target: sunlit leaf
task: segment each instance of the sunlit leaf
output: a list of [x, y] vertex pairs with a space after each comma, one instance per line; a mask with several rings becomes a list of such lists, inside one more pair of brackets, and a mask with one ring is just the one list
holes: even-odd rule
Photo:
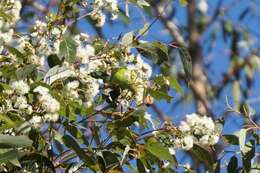
[[91, 157], [87, 156], [86, 153], [83, 148], [80, 147], [80, 146], [74, 138], [68, 135], [66, 135], [62, 137], [62, 139], [64, 143], [67, 147], [72, 148], [75, 152], [80, 158], [81, 159], [87, 164], [90, 165], [94, 164], [94, 163]]
[[155, 156], [159, 158], [158, 159], [162, 160], [166, 160], [174, 162], [172, 155], [170, 154], [168, 148], [166, 148], [161, 144], [157, 142], [155, 143], [148, 143], [145, 145], [145, 149]]
[[179, 46], [178, 49], [180, 53], [180, 55], [182, 62], [186, 77], [188, 81], [192, 79], [192, 59], [188, 50], [188, 49], [182, 46]]
[[23, 147], [27, 147], [32, 145], [32, 141], [26, 136], [16, 136], [4, 135], [0, 134], [0, 148], [14, 148]]
[[235, 135], [223, 135], [224, 139], [228, 144], [235, 145], [239, 145], [239, 140], [237, 136]]
[[65, 37], [61, 43], [60, 44], [60, 51], [63, 55], [67, 61], [72, 62], [75, 60], [76, 52], [76, 43], [73, 39], [69, 37]]
[[213, 170], [213, 166], [214, 162], [212, 155], [208, 150], [200, 146], [195, 144], [192, 149], [191, 151], [196, 157], [196, 158], [205, 163], [206, 163], [207, 167], [211, 170]]
[[134, 38], [133, 32], [129, 32], [124, 35], [123, 36], [121, 40], [122, 45], [127, 46], [128, 46], [133, 42], [133, 38]]

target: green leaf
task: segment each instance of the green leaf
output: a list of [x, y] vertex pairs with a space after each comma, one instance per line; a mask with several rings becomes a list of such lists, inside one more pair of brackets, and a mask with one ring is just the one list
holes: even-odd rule
[[122, 120], [117, 121], [116, 124], [121, 127], [127, 127], [131, 126], [134, 122], [138, 121], [138, 117], [133, 115], [131, 116], [127, 116], [127, 117], [122, 119]]
[[8, 162], [14, 165], [15, 166], [21, 167], [20, 163], [19, 162], [17, 156], [18, 158], [18, 152], [15, 150], [5, 150], [1, 149], [0, 152], [0, 164], [4, 163], [8, 163]]
[[247, 129], [240, 129], [239, 133], [238, 134], [239, 140], [240, 150], [243, 151], [245, 146], [246, 139], [247, 133]]
[[65, 37], [61, 43], [60, 44], [60, 49], [61, 53], [65, 58], [66, 60], [70, 62], [74, 62], [76, 54], [76, 43], [73, 39], [69, 37]]
[[75, 140], [74, 138], [68, 135], [64, 135], [62, 138], [62, 139], [64, 143], [67, 147], [72, 148], [79, 157], [81, 159], [88, 165], [93, 165], [94, 163], [94, 162], [91, 157], [88, 156], [84, 153], [86, 153], [79, 145]]
[[50, 68], [51, 68], [57, 65], [61, 65], [62, 63], [62, 62], [56, 54], [51, 54], [53, 55], [49, 55], [47, 59], [48, 64]]
[[182, 93], [183, 92], [181, 87], [177, 79], [175, 78], [177, 77], [172, 77], [174, 76], [170, 77], [169, 78], [170, 86], [175, 89], [178, 93]]
[[138, 36], [142, 35], [143, 36], [147, 35], [148, 34], [148, 30], [150, 25], [147, 23], [145, 23], [143, 27], [144, 28], [141, 28], [138, 32]]
[[85, 164], [81, 162], [77, 162], [75, 163], [71, 163], [68, 167], [67, 165], [65, 173], [74, 173], [76, 169], [77, 170], [81, 170], [79, 169]]
[[24, 79], [28, 77], [35, 78], [36, 78], [37, 72], [37, 65], [31, 64], [25, 66], [24, 67], [19, 69], [16, 71], [16, 75], [18, 78], [19, 79]]
[[107, 169], [113, 167], [117, 165], [120, 166], [120, 161], [118, 159], [116, 154], [111, 152], [112, 151], [103, 151], [102, 154], [102, 158], [104, 159], [105, 163], [105, 165]]
[[238, 165], [238, 161], [236, 156], [232, 156], [232, 158], [231, 158], [229, 163], [227, 167], [228, 173], [232, 173], [236, 172], [237, 167]]
[[128, 24], [130, 20], [129, 21], [129, 17], [125, 14], [127, 13], [125, 12], [121, 9], [119, 9], [119, 11], [118, 16], [119, 14], [119, 19], [121, 19], [121, 20], [124, 24]]
[[14, 66], [12, 65], [3, 65], [2, 67], [1, 65], [0, 72], [2, 73], [1, 76], [7, 78], [12, 78], [17, 79], [16, 73], [16, 69], [12, 67]]
[[121, 44], [125, 46], [128, 46], [132, 44], [133, 40], [134, 37], [133, 32], [129, 32], [124, 35], [123, 36], [121, 40]]
[[144, 0], [130, 0], [128, 1], [139, 6], [140, 7], [146, 6], [150, 6], [151, 5]]
[[136, 163], [138, 170], [139, 173], [146, 173], [145, 167], [144, 166], [141, 160], [139, 158], [138, 160], [137, 158]]
[[150, 143], [152, 142], [148, 143], [145, 145], [145, 149], [155, 156], [159, 158], [158, 159], [162, 160], [166, 160], [174, 162], [174, 160], [168, 149], [169, 148], [166, 148], [161, 144], [157, 142], [155, 143]]
[[241, 91], [240, 84], [239, 80], [237, 80], [233, 82], [232, 91], [234, 102], [236, 111], [237, 110], [239, 110], [240, 106]]
[[166, 61], [168, 61], [169, 57], [168, 53], [168, 49], [166, 45], [160, 42], [155, 42], [149, 43], [151, 42], [147, 42], [143, 43], [139, 43], [136, 47], [139, 53], [141, 54], [145, 57], [152, 60], [153, 62], [158, 64], [159, 65]]
[[7, 84], [0, 82], [0, 91], [11, 89], [11, 87]]
[[2, 122], [2, 123], [0, 127], [0, 131], [11, 128], [16, 126], [16, 123], [9, 118], [8, 116], [1, 114], [0, 115], [0, 119]]
[[231, 34], [232, 33], [234, 29], [233, 24], [231, 21], [225, 21], [224, 24], [224, 30], [226, 33]]
[[117, 68], [119, 69], [115, 69], [117, 70], [112, 74], [111, 81], [112, 82], [117, 85], [118, 85], [123, 88], [126, 88], [130, 86], [133, 82], [133, 77], [131, 74], [130, 76], [131, 72], [132, 71], [127, 70], [129, 69], [123, 68]]
[[64, 67], [60, 67], [59, 65], [57, 65], [55, 66], [50, 69], [49, 70], [45, 75], [44, 78], [44, 82], [50, 85], [51, 84], [56, 81], [59, 80], [70, 77], [74, 76], [74, 72], [68, 68], [63, 66]]
[[167, 92], [163, 92], [158, 90], [147, 89], [147, 92], [153, 97], [157, 100], [163, 100], [163, 99], [167, 101], [168, 102], [170, 102], [172, 98], [173, 97], [169, 96]]
[[18, 136], [2, 135], [0, 133], [0, 148], [12, 148], [27, 147], [32, 145], [32, 141], [26, 136]]
[[7, 49], [10, 54], [15, 55], [18, 60], [23, 60], [24, 56], [20, 51], [15, 48], [10, 46], [6, 46]]
[[144, 0], [137, 0], [137, 4], [142, 7], [143, 6], [149, 6], [151, 5]]
[[186, 77], [189, 82], [192, 78], [192, 59], [189, 52], [187, 48], [182, 46], [178, 46], [178, 51], [179, 49], [180, 56], [183, 66]]
[[250, 172], [252, 166], [251, 163], [252, 165], [252, 160], [255, 156], [256, 149], [255, 142], [254, 140], [251, 140], [247, 142], [245, 146], [243, 151], [242, 152], [242, 158], [243, 168], [244, 172]]
[[195, 144], [192, 149], [191, 152], [195, 155], [197, 159], [203, 162], [207, 165], [210, 170], [213, 170], [213, 166], [214, 162], [212, 155], [208, 150], [196, 144]]
[[239, 145], [239, 140], [237, 136], [235, 135], [222, 135], [224, 139], [228, 144], [235, 145]]

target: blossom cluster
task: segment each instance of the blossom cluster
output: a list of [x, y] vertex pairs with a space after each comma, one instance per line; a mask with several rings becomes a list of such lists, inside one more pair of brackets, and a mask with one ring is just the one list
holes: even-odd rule
[[219, 135], [218, 131], [219, 131], [215, 125], [214, 121], [209, 117], [205, 116], [200, 116], [197, 114], [193, 113], [193, 114], [186, 115], [186, 121], [182, 121], [180, 126], [179, 127], [180, 131], [187, 136], [192, 135], [193, 137], [193, 141], [199, 144], [204, 145], [213, 145], [217, 143], [219, 139]]
[[[114, 106], [121, 111], [126, 111], [131, 107], [143, 103], [145, 95], [145, 90], [148, 86], [150, 78], [152, 74], [152, 67], [138, 54], [133, 54], [130, 49], [120, 44], [116, 45], [109, 44], [101, 40], [91, 39], [87, 33], [79, 33], [69, 38], [70, 43], [68, 43], [67, 28], [62, 25], [52, 25], [56, 19], [54, 15], [49, 14], [44, 21], [36, 20], [34, 24], [27, 34], [23, 34], [16, 37], [11, 34], [9, 43], [1, 44], [2, 48], [0, 56], [5, 58], [1, 63], [0, 67], [6, 67], [11, 68], [16, 67], [22, 71], [18, 72], [27, 74], [20, 79], [16, 77], [8, 76], [1, 77], [1, 80], [10, 85], [10, 89], [5, 89], [4, 101], [1, 101], [1, 111], [6, 114], [11, 111], [17, 112], [24, 120], [29, 121], [35, 128], [46, 122], [56, 122], [59, 118], [59, 113], [60, 109], [66, 109], [62, 107], [64, 103], [76, 102], [78, 106], [88, 108], [97, 106], [96, 101], [99, 96], [104, 98], [102, 104], [106, 104], [113, 103]], [[116, 1], [112, 0], [101, 1], [95, 0], [93, 5], [96, 9], [104, 9], [110, 11], [115, 19], [117, 11]], [[13, 26], [18, 21], [20, 8], [19, 1], [10, 0], [10, 12], [16, 18], [12, 24]], [[54, 55], [60, 61], [60, 65], [52, 66], [49, 63], [49, 58]], [[36, 66], [36, 76], [32, 77], [33, 74], [27, 73], [28, 68], [32, 67]], [[76, 51], [69, 60], [68, 57], [68, 51]], [[66, 50], [61, 50], [63, 41]], [[44, 85], [38, 84], [39, 81], [46, 83]]]
[[95, 25], [99, 26], [103, 26], [106, 20], [106, 16], [103, 11], [103, 9], [111, 13], [112, 17], [110, 18], [113, 20], [117, 19], [119, 11], [118, 7], [117, 0], [94, 0], [93, 3], [92, 8], [93, 6], [93, 11], [91, 13], [91, 18], [96, 21], [97, 24]]
[[[1, 106], [1, 113], [5, 113], [5, 114], [12, 111], [21, 113], [20, 114], [22, 119], [27, 120], [35, 127], [39, 127], [42, 123], [47, 122], [51, 122], [49, 121], [55, 122], [57, 121], [59, 117], [58, 112], [60, 109], [60, 103], [54, 98], [53, 98], [49, 92], [49, 89], [42, 86], [38, 86], [34, 88], [32, 93], [30, 93], [30, 87], [27, 82], [26, 82], [22, 80], [18, 80], [20, 81], [15, 81], [11, 83], [10, 88], [3, 91], [6, 95], [6, 98], [4, 102]], [[33, 96], [30, 94], [36, 95], [34, 96], [38, 97], [38, 101], [30, 101], [30, 95]]]
[[170, 135], [163, 136], [159, 136], [158, 139], [164, 144], [168, 147], [174, 150], [174, 149], [178, 149], [189, 150], [193, 147], [194, 144], [196, 144], [204, 146], [208, 146], [216, 144], [218, 142], [220, 134], [220, 129], [217, 128], [212, 119], [212, 118], [205, 116], [201, 116], [195, 113], [190, 114], [186, 115], [186, 120], [181, 122], [181, 124], [175, 129], [173, 131]]
[[2, 0], [4, 1], [0, 1], [0, 12], [4, 12], [3, 13], [0, 17], [0, 52], [4, 51], [3, 50], [3, 45], [5, 44], [9, 44], [11, 41], [13, 33], [14, 35], [14, 30], [13, 28], [16, 23], [20, 18], [20, 16], [21, 2], [18, 0]]

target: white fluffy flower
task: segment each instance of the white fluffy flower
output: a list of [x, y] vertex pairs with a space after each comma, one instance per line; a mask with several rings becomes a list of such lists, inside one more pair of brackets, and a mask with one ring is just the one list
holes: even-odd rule
[[199, 142], [204, 145], [207, 145], [209, 140], [209, 135], [205, 135], [201, 137]]
[[104, 25], [106, 17], [103, 12], [103, 9], [111, 13], [112, 16], [111, 19], [114, 20], [118, 17], [119, 10], [118, 7], [117, 0], [94, 0], [93, 3], [93, 10], [91, 15], [92, 19], [96, 20], [97, 24], [96, 25], [100, 27]]
[[[70, 91], [69, 92], [69, 96], [74, 99], [78, 99], [79, 97], [79, 95], [77, 91], [73, 90], [72, 90]], [[80, 99], [80, 101], [81, 101], [81, 100]]]
[[144, 77], [148, 79], [151, 77], [152, 73], [152, 67], [147, 63], [143, 63], [142, 69], [144, 73]]
[[182, 148], [185, 150], [188, 150], [192, 148], [193, 146], [193, 137], [191, 136], [185, 136], [183, 139], [183, 144]]
[[14, 33], [13, 29], [10, 29], [10, 30], [6, 32], [1, 32], [0, 30], [0, 42], [1, 44], [6, 43], [7, 44], [11, 42], [13, 33]]
[[152, 73], [152, 68], [148, 63], [144, 62], [144, 61], [139, 53], [136, 58], [136, 62], [135, 65], [129, 65], [129, 67], [127, 68], [134, 70], [136, 70], [138, 72], [138, 76], [143, 79], [149, 79], [151, 77]]
[[16, 98], [16, 103], [15, 101], [14, 107], [20, 109], [24, 109], [28, 108], [29, 105], [27, 104], [27, 100], [25, 96], [20, 96]]
[[37, 86], [39, 87], [36, 87], [33, 91], [40, 94], [38, 98], [40, 103], [41, 103], [41, 106], [46, 112], [51, 113], [55, 113], [59, 111], [60, 107], [60, 103], [54, 98], [49, 94], [49, 89], [45, 87], [41, 86]]
[[29, 85], [24, 81], [22, 80], [18, 80], [20, 81], [16, 81], [11, 84], [11, 87], [15, 90], [17, 94], [23, 95], [28, 93], [30, 89]]
[[77, 53], [76, 55], [79, 59], [80, 57], [81, 62], [84, 64], [86, 64], [90, 62], [89, 58], [95, 55], [95, 50], [92, 46], [87, 44], [88, 45], [81, 45], [77, 47], [77, 51], [76, 51]]
[[38, 93], [42, 95], [48, 94], [49, 90], [48, 88], [41, 86], [37, 86], [33, 91], [33, 92]]
[[210, 117], [202, 116], [199, 115], [195, 113], [190, 114], [186, 115], [186, 121], [182, 121], [179, 127], [179, 130], [184, 134], [189, 135], [193, 135], [193, 137], [194, 141], [200, 144], [205, 145], [213, 145], [217, 143], [219, 139], [219, 134], [218, 136], [219, 131], [215, 125], [213, 121]]
[[66, 87], [69, 89], [75, 89], [79, 87], [79, 81], [73, 81], [68, 83], [67, 83]]
[[209, 143], [211, 145], [212, 145], [216, 144], [219, 140], [219, 135], [218, 134], [210, 136]]
[[86, 33], [81, 33], [74, 36], [74, 41], [75, 41], [77, 45], [79, 45], [83, 42], [87, 42], [89, 38], [89, 35]]
[[59, 114], [57, 113], [48, 113], [44, 115], [45, 122], [46, 121], [54, 122], [58, 121], [59, 117]]
[[179, 127], [179, 128], [182, 132], [186, 132], [190, 131], [190, 127], [186, 122], [182, 121]]
[[202, 12], [204, 14], [206, 14], [208, 10], [208, 7], [207, 0], [199, 0], [198, 4], [197, 5], [198, 10]]
[[29, 105], [26, 110], [26, 111], [29, 115], [33, 113], [33, 110], [31, 105]]
[[38, 126], [39, 128], [42, 122], [42, 117], [38, 116], [33, 116], [29, 121], [29, 123], [33, 124], [31, 125], [37, 128]]
[[40, 100], [43, 109], [47, 112], [54, 113], [58, 111], [59, 111], [60, 107], [60, 103], [50, 95], [48, 94], [44, 95], [43, 95], [39, 97], [39, 102]]
[[89, 102], [90, 100], [90, 102], [94, 101], [95, 97], [98, 95], [99, 91], [99, 89], [100, 85], [99, 80], [90, 77], [88, 80], [87, 84], [86, 82], [87, 88], [85, 95]]

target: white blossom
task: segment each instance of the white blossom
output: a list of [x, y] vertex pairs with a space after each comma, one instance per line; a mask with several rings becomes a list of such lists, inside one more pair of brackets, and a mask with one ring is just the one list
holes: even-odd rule
[[27, 105], [29, 106], [27, 107], [26, 111], [30, 116], [33, 112], [33, 110], [31, 105]]
[[182, 148], [185, 150], [188, 150], [192, 148], [193, 146], [193, 137], [191, 136], [185, 136], [183, 139], [183, 144]]
[[40, 103], [41, 103], [41, 106], [46, 112], [51, 113], [57, 113], [55, 112], [59, 111], [60, 107], [60, 103], [54, 98], [49, 94], [49, 89], [45, 87], [41, 86], [36, 87], [33, 91], [36, 93], [40, 93], [39, 94], [38, 98]]
[[66, 87], [69, 89], [75, 89], [79, 87], [79, 81], [73, 81], [68, 83], [67, 83]]
[[44, 120], [47, 121], [54, 122], [58, 121], [59, 118], [59, 114], [57, 113], [48, 113], [44, 115]]
[[24, 81], [22, 80], [18, 80], [20, 81], [14, 81], [11, 85], [11, 86], [15, 91], [17, 94], [22, 95], [23, 95], [28, 93], [30, 89], [29, 85]]
[[49, 90], [48, 88], [41, 86], [37, 86], [33, 91], [33, 92], [38, 93], [42, 95], [48, 94]]
[[40, 103], [41, 101], [42, 108], [48, 112], [53, 113], [57, 112], [58, 110], [59, 112], [60, 107], [60, 103], [50, 95], [48, 94], [44, 94], [46, 95], [41, 95], [39, 98]]
[[40, 127], [41, 124], [43, 120], [42, 121], [42, 117], [38, 116], [32, 116], [32, 117], [29, 121], [30, 124], [31, 122], [32, 126], [34, 126], [36, 128]]
[[20, 109], [24, 109], [28, 108], [29, 105], [27, 104], [27, 100], [25, 96], [19, 96], [14, 100], [16, 100], [14, 106], [16, 108]]
[[85, 64], [90, 63], [90, 62], [89, 58], [95, 55], [95, 50], [92, 46], [87, 44], [88, 45], [79, 45], [77, 48], [77, 52], [76, 56], [80, 59], [83, 64]]
[[207, 0], [199, 0], [198, 4], [197, 5], [198, 10], [202, 12], [204, 14], [206, 14], [208, 10], [208, 7]]
[[110, 12], [112, 16], [111, 19], [113, 20], [117, 19], [119, 11], [117, 3], [117, 0], [94, 0], [93, 5], [93, 10], [91, 16], [92, 19], [96, 20], [97, 23], [96, 26], [100, 27], [104, 25], [106, 18], [106, 16], [104, 14], [103, 9]]
[[179, 127], [179, 128], [182, 132], [186, 132], [190, 131], [190, 127], [186, 122], [182, 121]]
[[202, 116], [199, 115], [195, 113], [190, 114], [186, 115], [186, 121], [182, 121], [179, 127], [180, 131], [185, 134], [188, 135], [193, 135], [193, 141], [203, 145], [213, 145], [217, 143], [219, 139], [219, 131], [215, 125], [213, 121], [210, 117]]

